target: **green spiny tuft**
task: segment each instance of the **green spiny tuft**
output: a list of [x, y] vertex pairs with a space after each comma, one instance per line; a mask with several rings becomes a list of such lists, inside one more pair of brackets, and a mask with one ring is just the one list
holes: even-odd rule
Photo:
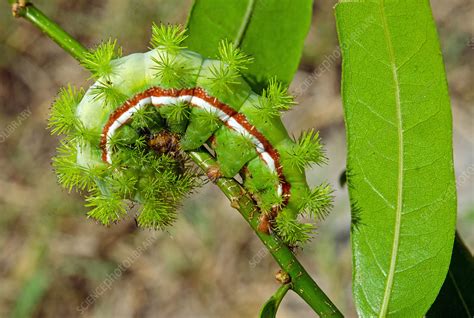
[[51, 107], [51, 111], [48, 126], [52, 134], [60, 135], [69, 133], [78, 128], [79, 122], [75, 114], [77, 105], [79, 104], [84, 94], [84, 89], [78, 89], [69, 85], [67, 88], [62, 88]]
[[134, 113], [133, 120], [130, 126], [137, 131], [141, 129], [146, 129], [154, 132], [162, 129], [163, 125], [163, 121], [159, 114], [158, 108], [150, 105], [145, 106], [139, 109]]
[[101, 132], [99, 128], [86, 128], [82, 122], [80, 122], [76, 130], [72, 131], [69, 135], [71, 139], [77, 140], [79, 142], [87, 142], [93, 144], [99, 144], [101, 135]]
[[187, 37], [186, 33], [186, 29], [179, 25], [162, 25], [164, 24], [157, 25], [153, 22], [152, 29], [152, 36], [150, 42], [151, 47], [154, 48], [162, 47], [166, 52], [171, 53], [176, 53], [186, 47], [181, 44]]
[[238, 149], [253, 149], [254, 147], [253, 141], [251, 140], [249, 136], [240, 134], [236, 134], [236, 135], [233, 141], [234, 143], [234, 147]]
[[137, 219], [138, 226], [143, 228], [160, 229], [164, 229], [175, 221], [176, 217], [176, 211], [175, 213], [176, 206], [172, 205], [161, 198], [157, 199], [147, 200], [142, 206]]
[[91, 89], [91, 93], [95, 101], [99, 101], [103, 103], [104, 107], [108, 109], [113, 109], [122, 103], [127, 100], [127, 96], [118, 90], [113, 84], [113, 83], [108, 80], [101, 80]]
[[77, 164], [77, 143], [70, 140], [66, 139], [61, 141], [60, 140], [60, 145], [57, 149], [57, 155], [52, 160], [52, 165], [58, 177], [58, 182], [70, 192], [74, 187], [78, 190], [89, 190], [95, 188], [95, 178], [99, 177], [103, 171], [103, 167], [98, 167], [89, 169]]
[[117, 152], [120, 148], [121, 149], [132, 146], [133, 145], [137, 142], [137, 139], [141, 138], [135, 130], [128, 126], [123, 126], [114, 134], [112, 136], [109, 140], [110, 145], [113, 153]]
[[127, 214], [126, 210], [126, 206], [122, 198], [115, 194], [104, 194], [97, 190], [85, 199], [87, 200], [86, 207], [90, 207], [94, 208], [87, 213], [88, 216], [95, 219], [103, 224], [107, 226], [114, 222], [117, 222]]
[[283, 200], [282, 196], [278, 195], [277, 191], [270, 189], [259, 193], [257, 200], [260, 208], [264, 213], [268, 213], [272, 211], [272, 209], [277, 208], [281, 206], [283, 202]]
[[124, 171], [117, 171], [112, 174], [107, 180], [110, 184], [112, 191], [122, 198], [132, 199], [135, 192], [137, 188], [138, 178], [126, 170], [122, 169]]
[[194, 113], [196, 118], [194, 119], [197, 119], [199, 123], [203, 125], [203, 127], [209, 127], [209, 130], [212, 131], [216, 129], [220, 126], [221, 122], [218, 116], [217, 111], [213, 110], [198, 110], [198, 111]]
[[213, 80], [210, 84], [217, 93], [226, 94], [232, 94], [232, 85], [235, 85], [239, 83], [239, 77], [240, 77], [239, 73], [235, 71], [221, 63], [217, 66], [214, 65], [210, 67], [211, 76], [209, 77]]
[[190, 65], [185, 59], [178, 58], [178, 56], [171, 53], [163, 52], [158, 52], [156, 57], [152, 57], [152, 61], [156, 64], [151, 68], [156, 71], [155, 76], [165, 85], [170, 87], [175, 86], [179, 86], [184, 87], [191, 86], [196, 73], [196, 69]]
[[304, 171], [304, 168], [314, 163], [319, 164], [324, 163], [326, 159], [323, 152], [323, 147], [320, 141], [319, 133], [311, 129], [311, 130], [303, 132], [299, 138], [295, 140], [296, 144], [292, 149], [288, 151], [288, 157], [284, 159], [286, 163], [295, 168], [301, 171]]
[[92, 77], [96, 79], [105, 76], [111, 75], [113, 72], [113, 68], [111, 64], [111, 61], [122, 56], [122, 51], [121, 47], [117, 46], [117, 40], [108, 39], [110, 40], [101, 43], [93, 50], [87, 53], [81, 63], [84, 67], [92, 73]]
[[[182, 154], [158, 153], [152, 150], [148, 144], [151, 137], [147, 132], [145, 136], [138, 136], [122, 129], [127, 128], [134, 130], [130, 125], [121, 129], [117, 134], [124, 134], [126, 142], [115, 141], [114, 147], [119, 147], [113, 158], [113, 162], [108, 171], [107, 176], [102, 179], [107, 186], [102, 192], [96, 191], [89, 197], [87, 206], [95, 208], [88, 215], [107, 225], [122, 218], [125, 214], [121, 200], [137, 200], [141, 205], [141, 211], [137, 219], [138, 225], [142, 227], [162, 229], [172, 223], [176, 216], [176, 210], [179, 204], [199, 183], [198, 174], [187, 166], [189, 160]], [[107, 203], [108, 198], [111, 202]]]
[[274, 79], [270, 79], [268, 87], [264, 91], [263, 89], [262, 95], [259, 99], [259, 103], [256, 105], [257, 109], [261, 110], [262, 114], [266, 115], [270, 117], [275, 117], [280, 115], [280, 112], [289, 110], [295, 103], [293, 96], [290, 95], [286, 86], [279, 82]]
[[313, 224], [309, 223], [301, 223], [292, 216], [287, 210], [284, 210], [278, 214], [275, 221], [277, 234], [282, 238], [282, 240], [291, 246], [295, 246], [300, 243], [304, 243], [311, 239], [311, 235], [315, 228]]
[[227, 40], [224, 40], [220, 42], [218, 50], [219, 54], [219, 59], [226, 64], [227, 67], [234, 71], [239, 72], [243, 70], [247, 69], [252, 60], [252, 58], [248, 56], [238, 48], [232, 43]]
[[240, 71], [246, 69], [251, 59], [231, 43], [227, 41], [221, 41], [219, 48], [219, 55], [220, 61], [218, 64], [210, 66], [210, 79], [213, 80], [211, 84], [216, 92], [221, 93], [232, 93], [232, 86], [239, 83], [240, 76]]
[[168, 119], [172, 121], [180, 122], [189, 119], [190, 111], [189, 103], [181, 101], [177, 103], [170, 106], [162, 107], [161, 110], [162, 114]]
[[322, 184], [310, 190], [307, 191], [302, 199], [302, 204], [300, 208], [303, 213], [307, 214], [311, 217], [318, 217], [322, 219], [328, 215], [333, 202], [332, 191], [331, 187], [327, 184]]

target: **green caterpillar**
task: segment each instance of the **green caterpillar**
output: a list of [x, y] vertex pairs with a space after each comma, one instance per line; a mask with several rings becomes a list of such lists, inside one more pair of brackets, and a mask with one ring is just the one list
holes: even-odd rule
[[297, 219], [301, 214], [324, 216], [331, 202], [330, 188], [324, 184], [309, 190], [303, 168], [313, 163], [322, 163], [324, 159], [318, 134], [313, 131], [305, 132], [296, 141], [290, 138], [280, 119], [280, 112], [289, 109], [295, 103], [285, 88], [275, 80], [260, 95], [253, 92], [241, 74], [251, 59], [225, 40], [219, 46], [219, 59], [207, 59], [182, 47], [186, 34], [179, 26], [153, 26], [150, 52], [122, 56], [114, 41], [109, 41], [100, 45], [84, 59], [83, 65], [91, 71], [96, 81], [86, 92], [69, 87], [62, 90], [52, 107], [50, 125], [53, 133], [66, 135], [53, 162], [60, 183], [70, 190], [72, 186], [89, 192], [87, 207], [93, 207], [88, 215], [107, 225], [126, 215], [127, 202], [140, 202], [137, 221], [140, 226], [162, 228], [170, 224], [175, 218], [175, 211], [181, 199], [200, 183], [196, 173], [191, 167], [185, 152], [198, 149], [204, 145], [211, 150], [219, 165], [207, 173], [210, 178], [241, 176], [244, 188], [252, 195], [260, 210], [262, 231], [273, 231], [288, 244], [295, 245], [308, 239], [314, 227], [312, 223], [302, 223]]

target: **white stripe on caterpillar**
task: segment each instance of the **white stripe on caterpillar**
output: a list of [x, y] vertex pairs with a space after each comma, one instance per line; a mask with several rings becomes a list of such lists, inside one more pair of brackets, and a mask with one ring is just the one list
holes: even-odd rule
[[[144, 98], [138, 101], [138, 103], [127, 110], [115, 120], [107, 131], [106, 153], [107, 163], [112, 164], [110, 140], [117, 130], [129, 120], [134, 113], [146, 105], [151, 104], [157, 107], [164, 105], [174, 105], [180, 102], [187, 102], [196, 107], [216, 114], [223, 123], [238, 133], [250, 139], [255, 146], [256, 150], [259, 154], [272, 173], [276, 172], [275, 162], [268, 152], [265, 149], [264, 145], [244, 127], [237, 122], [237, 121], [218, 108], [204, 100], [198, 97], [190, 95], [183, 95], [178, 97], [172, 96], [153, 96]], [[282, 192], [281, 183], [277, 189], [280, 196]]]

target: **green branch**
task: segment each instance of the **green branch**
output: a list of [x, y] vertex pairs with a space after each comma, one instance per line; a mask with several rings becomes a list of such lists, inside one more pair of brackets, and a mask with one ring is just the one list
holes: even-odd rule
[[[307, 302], [310, 307], [321, 317], [342, 317], [342, 315], [335, 306], [309, 275], [297, 259], [291, 250], [276, 235], [269, 235], [258, 231], [259, 217], [258, 209], [254, 202], [238, 182], [235, 179], [219, 178], [216, 183], [223, 193], [230, 199], [232, 206], [236, 208], [249, 224], [280, 266], [290, 277], [290, 283], [291, 289]], [[25, 6], [20, 6], [14, 2], [14, 12], [15, 16], [23, 17], [35, 25], [80, 63], [89, 51], [59, 26], [37, 9], [33, 5], [29, 3]], [[205, 171], [216, 164], [214, 158], [205, 150], [189, 152], [189, 155], [200, 168]], [[8, 0], [11, 3], [15, 1]]]
[[[309, 275], [297, 259], [291, 250], [275, 235], [269, 235], [258, 231], [258, 224], [259, 224], [257, 208], [254, 202], [235, 179], [219, 178], [216, 183], [221, 190], [232, 203], [232, 207], [236, 208], [249, 224], [277, 262], [284, 271], [289, 274], [291, 281], [291, 289], [307, 302], [321, 317], [342, 317], [342, 315], [316, 283]], [[195, 151], [189, 153], [194, 162], [203, 170], [206, 171], [211, 167], [216, 165], [214, 159], [209, 153], [202, 151]]]
[[57, 24], [51, 20], [33, 5], [30, 2], [23, 6], [17, 3], [13, 0], [8, 0], [12, 5], [12, 12], [15, 17], [23, 17], [37, 27], [73, 57], [80, 62], [84, 59], [84, 54], [88, 52], [86, 48], [76, 40], [68, 33]]

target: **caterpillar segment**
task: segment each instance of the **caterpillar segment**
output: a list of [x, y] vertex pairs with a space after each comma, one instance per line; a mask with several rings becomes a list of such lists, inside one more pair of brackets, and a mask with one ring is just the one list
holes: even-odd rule
[[[319, 138], [312, 133], [304, 134], [297, 141], [290, 138], [280, 119], [280, 111], [291, 108], [293, 102], [283, 87], [274, 80], [261, 95], [254, 93], [240, 74], [250, 60], [240, 51], [225, 41], [221, 43], [219, 59], [208, 59], [182, 47], [181, 42], [185, 37], [184, 31], [176, 26], [153, 26], [152, 49], [148, 52], [119, 57], [114, 42], [109, 41], [96, 49], [85, 62], [96, 77], [96, 81], [85, 93], [71, 88], [62, 91], [53, 106], [50, 122], [53, 132], [67, 135], [54, 162], [60, 182], [69, 189], [73, 186], [91, 191], [88, 205], [94, 208], [88, 215], [107, 224], [117, 221], [126, 214], [123, 204], [124, 200], [138, 201], [143, 206], [138, 215], [138, 225], [160, 228], [170, 224], [175, 218], [173, 211], [183, 197], [197, 185], [196, 175], [191, 173], [184, 152], [199, 148], [206, 143], [212, 147], [219, 166], [208, 172], [210, 178], [242, 176], [244, 188], [253, 196], [261, 212], [261, 231], [277, 233], [287, 244], [295, 245], [310, 238], [313, 224], [299, 222], [300, 215], [324, 215], [331, 201], [329, 187], [323, 185], [310, 190], [306, 182], [304, 167], [323, 160]], [[86, 181], [82, 181], [85, 175], [91, 176]]]

